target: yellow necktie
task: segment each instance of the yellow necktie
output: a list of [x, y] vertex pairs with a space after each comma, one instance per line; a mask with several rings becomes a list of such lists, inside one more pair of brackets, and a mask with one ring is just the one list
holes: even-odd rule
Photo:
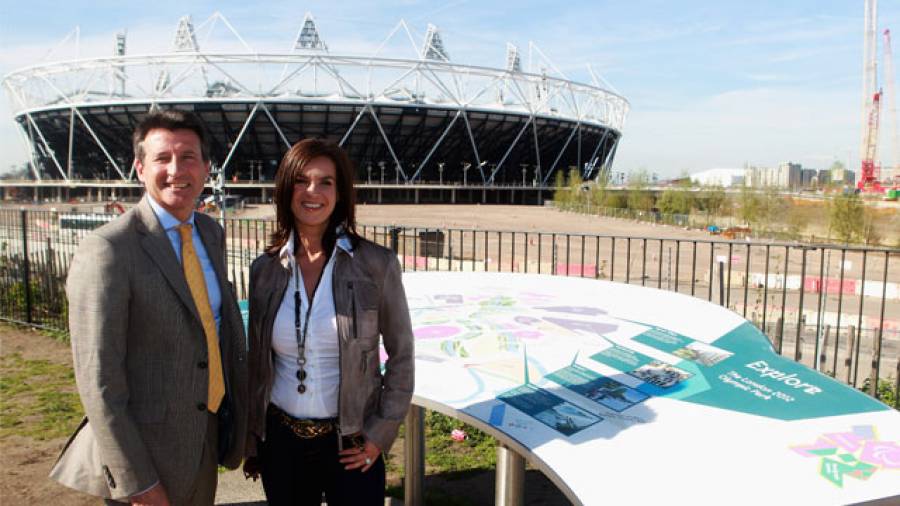
[[220, 351], [214, 316], [210, 307], [205, 279], [200, 263], [192, 243], [192, 224], [186, 223], [178, 226], [182, 244], [182, 264], [185, 277], [200, 316], [206, 339], [208, 350], [208, 366], [209, 374], [207, 407], [210, 412], [216, 413], [219, 407], [225, 391]]

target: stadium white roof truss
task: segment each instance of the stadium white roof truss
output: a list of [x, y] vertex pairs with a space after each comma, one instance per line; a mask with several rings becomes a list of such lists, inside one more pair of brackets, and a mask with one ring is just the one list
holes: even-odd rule
[[[438, 29], [429, 23], [424, 44], [418, 46], [404, 20], [399, 22], [372, 55], [331, 54], [312, 16], [307, 13], [289, 52], [255, 52], [225, 17], [217, 12], [200, 26], [209, 29], [221, 22], [239, 42], [244, 51], [205, 51], [189, 15], [179, 20], [170, 52], [162, 54], [125, 55], [125, 34], [119, 34], [113, 56], [75, 59], [31, 66], [8, 74], [2, 81], [17, 117], [24, 116], [23, 138], [35, 158], [34, 149], [45, 150], [62, 178], [70, 178], [71, 156], [69, 152], [67, 166], [51, 148], [31, 114], [52, 109], [69, 110], [71, 130], [79, 122], [91, 135], [121, 179], [132, 178], [110, 154], [80, 109], [97, 105], [204, 103], [254, 103], [222, 166], [227, 168], [250, 123], [261, 113], [267, 117], [286, 146], [291, 144], [266, 104], [289, 103], [335, 103], [363, 106], [341, 140], [342, 144], [364, 116], [369, 115], [380, 132], [403, 182], [414, 182], [451, 129], [461, 121], [468, 134], [474, 160], [484, 183], [491, 184], [515, 145], [525, 135], [533, 135], [535, 148], [539, 145], [537, 122], [542, 119], [570, 121], [576, 124], [555, 160], [540, 160], [540, 149], [537, 154], [542, 184], [546, 184], [567, 146], [582, 135], [582, 125], [604, 128], [606, 133], [585, 165], [583, 175], [589, 174], [597, 165], [604, 166], [614, 155], [615, 147], [600, 161], [597, 156], [609, 132], [621, 133], [630, 104], [589, 68], [593, 83], [585, 84], [567, 79], [534, 44], [529, 44], [529, 68], [540, 59], [541, 72], [523, 72], [518, 48], [508, 43], [504, 69], [451, 63]], [[407, 170], [395, 152], [379, 118], [376, 106], [440, 108], [456, 112], [425, 158], [417, 163], [417, 170]], [[527, 118], [503, 157], [485, 172], [469, 117], [472, 112], [514, 114]], [[380, 57], [389, 40], [405, 31], [415, 58]], [[556, 75], [547, 75], [548, 66]]]

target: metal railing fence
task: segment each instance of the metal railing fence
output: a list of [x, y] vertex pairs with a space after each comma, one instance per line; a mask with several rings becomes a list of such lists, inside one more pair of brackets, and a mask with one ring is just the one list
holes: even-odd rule
[[[362, 225], [357, 229], [362, 236], [396, 251], [405, 271], [515, 272], [586, 277], [668, 290], [708, 300], [734, 310], [765, 332], [778, 352], [900, 407], [900, 292], [900, 249], [792, 243], [686, 239], [449, 228], [421, 228], [392, 225]], [[64, 283], [71, 255], [88, 229], [111, 219], [113, 215], [68, 215], [52, 212], [0, 210], [0, 319], [65, 331], [67, 319]], [[228, 273], [241, 299], [247, 297], [250, 262], [263, 251], [275, 225], [272, 220], [225, 219]]]

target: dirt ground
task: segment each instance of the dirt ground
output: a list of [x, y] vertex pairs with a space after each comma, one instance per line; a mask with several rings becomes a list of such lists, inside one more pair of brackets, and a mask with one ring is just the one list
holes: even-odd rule
[[[12, 435], [0, 439], [0, 500], [3, 505], [37, 505], [60, 504], [77, 506], [99, 504], [96, 500], [58, 485], [47, 478], [49, 472], [67, 438], [59, 438], [42, 441], [23, 436]], [[4, 357], [18, 352], [26, 360], [46, 360], [59, 364], [71, 364], [71, 354], [69, 346], [31, 330], [0, 324], [0, 353]]]
[[[485, 230], [551, 232], [558, 233], [628, 235], [644, 237], [709, 239], [709, 235], [704, 232], [611, 218], [564, 212], [550, 207], [498, 205], [370, 205], [362, 204], [357, 206], [357, 222], [361, 224], [376, 225], [396, 224], [417, 227], [442, 227]], [[243, 218], [274, 218], [274, 209], [270, 206], [250, 206], [238, 215]]]

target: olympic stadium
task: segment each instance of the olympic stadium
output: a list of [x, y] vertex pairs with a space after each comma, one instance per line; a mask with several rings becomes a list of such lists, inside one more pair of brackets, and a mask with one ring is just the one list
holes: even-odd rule
[[[137, 122], [152, 108], [190, 110], [198, 115], [210, 135], [214, 170], [227, 193], [266, 199], [279, 160], [292, 143], [307, 137], [325, 138], [341, 144], [355, 163], [362, 202], [467, 202], [540, 203], [548, 195], [558, 171], [578, 170], [584, 179], [595, 178], [611, 167], [629, 107], [628, 101], [592, 73], [592, 84], [568, 80], [546, 59], [536, 68], [523, 69], [519, 48], [507, 43], [506, 61], [494, 68], [453, 62], [440, 30], [429, 24], [422, 45], [402, 20], [372, 54], [351, 55], [331, 51], [314, 18], [307, 13], [288, 52], [256, 52], [219, 12], [196, 26], [187, 15], [174, 23], [171, 50], [158, 54], [128, 54], [126, 34], [117, 34], [112, 55], [51, 62], [20, 69], [4, 76], [3, 84], [30, 155], [31, 181], [19, 183], [33, 188], [34, 197], [65, 198], [80, 194], [126, 198], [139, 194], [139, 184], [134, 173], [130, 135]], [[238, 43], [225, 50], [199, 44], [200, 34], [216, 24], [227, 29]], [[389, 54], [396, 38], [409, 42], [402, 57]]]

